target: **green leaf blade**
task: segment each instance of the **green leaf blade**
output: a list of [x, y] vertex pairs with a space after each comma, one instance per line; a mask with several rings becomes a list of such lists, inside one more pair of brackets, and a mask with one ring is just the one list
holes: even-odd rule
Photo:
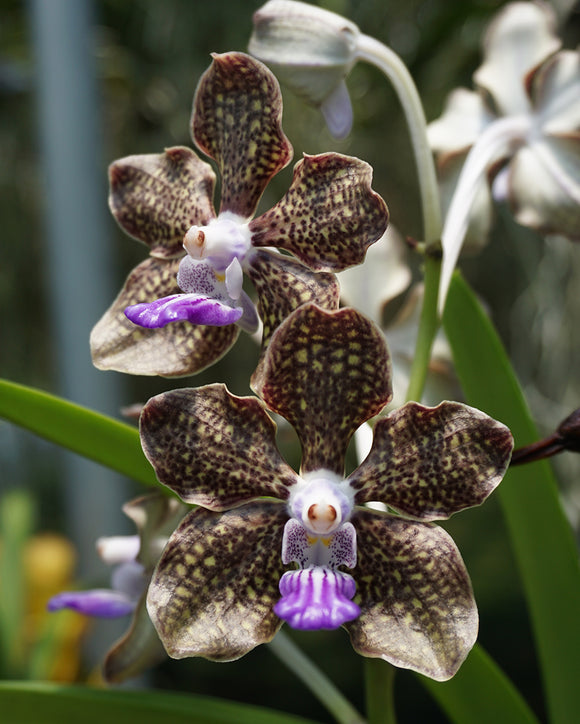
[[297, 716], [245, 704], [196, 695], [186, 695], [154, 691], [141, 691], [111, 690], [38, 682], [0, 682], [0, 709], [3, 721], [12, 724], [30, 724], [37, 721], [46, 724], [62, 724], [66, 722], [82, 722], [86, 724], [159, 724], [164, 721], [173, 724], [312, 724], [312, 722]]
[[[580, 627], [578, 623], [580, 608], [580, 563], [573, 535], [560, 502], [557, 486], [549, 464], [544, 461], [511, 468], [497, 491], [509, 532], [525, 592], [539, 656], [551, 722], [555, 724], [574, 724], [580, 711], [580, 687], [578, 683], [578, 653], [580, 649]], [[451, 346], [456, 367], [467, 402], [481, 409], [510, 427], [518, 447], [537, 440], [537, 431], [506, 353], [491, 323], [468, 285], [457, 275], [451, 286], [444, 317], [444, 327]]]
[[142, 451], [138, 431], [133, 427], [86, 408], [45, 392], [5, 380], [0, 380], [0, 417], [24, 428], [54, 443], [92, 460], [148, 486], [159, 485], [154, 473]]

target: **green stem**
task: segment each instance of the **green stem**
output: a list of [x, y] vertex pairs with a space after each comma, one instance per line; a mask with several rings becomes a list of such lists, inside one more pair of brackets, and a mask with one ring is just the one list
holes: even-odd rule
[[394, 688], [395, 668], [390, 664], [380, 659], [367, 658], [365, 664], [367, 717], [369, 724], [396, 724], [396, 716], [394, 702]]
[[409, 131], [417, 169], [422, 208], [424, 239], [428, 249], [431, 244], [439, 242], [442, 228], [440, 198], [434, 161], [427, 137], [425, 116], [420, 97], [409, 71], [399, 56], [386, 46], [370, 36], [360, 35], [357, 41], [357, 58], [374, 65], [383, 72], [395, 89], [404, 113]]
[[433, 342], [439, 326], [439, 320], [437, 310], [437, 299], [441, 267], [441, 261], [438, 255], [427, 253], [424, 264], [424, 293], [415, 351], [407, 393], [407, 400], [413, 400], [420, 401], [426, 380]]
[[310, 690], [335, 718], [339, 724], [365, 724], [365, 720], [353, 707], [350, 703], [326, 676], [300, 649], [284, 632], [280, 631], [273, 640], [269, 643], [269, 647], [273, 652]]
[[420, 194], [426, 255], [425, 264], [425, 291], [416, 348], [407, 399], [420, 400], [423, 392], [432, 346], [439, 323], [437, 312], [437, 300], [441, 263], [433, 254], [439, 254], [442, 228], [440, 197], [434, 160], [427, 136], [427, 125], [421, 100], [411, 75], [400, 57], [386, 46], [370, 36], [362, 35], [357, 42], [357, 58], [375, 65], [390, 81], [397, 94], [406, 119], [416, 164]]

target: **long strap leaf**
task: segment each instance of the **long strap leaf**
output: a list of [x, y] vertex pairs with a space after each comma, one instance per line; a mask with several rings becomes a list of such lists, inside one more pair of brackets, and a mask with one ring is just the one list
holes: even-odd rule
[[0, 703], [1, 721], [12, 724], [30, 724], [35, 721], [44, 724], [59, 724], [77, 722], [84, 724], [121, 724], [159, 724], [163, 722], [180, 724], [308, 724], [308, 720], [268, 709], [196, 695], [181, 695], [155, 691], [141, 691], [108, 690], [34, 682], [0, 682]]
[[45, 392], [5, 380], [0, 380], [0, 417], [20, 426], [50, 441], [147, 485], [159, 485], [152, 469], [142, 452], [138, 431], [133, 427], [86, 408]]
[[[546, 692], [547, 706], [552, 724], [575, 724], [580, 713], [580, 572], [579, 558], [572, 532], [564, 513], [550, 466], [544, 461], [510, 469], [497, 491], [526, 595]], [[466, 282], [456, 275], [449, 293], [443, 322], [452, 349], [454, 361], [467, 402], [509, 425], [518, 447], [538, 439], [538, 435], [510, 362], [493, 326]]]

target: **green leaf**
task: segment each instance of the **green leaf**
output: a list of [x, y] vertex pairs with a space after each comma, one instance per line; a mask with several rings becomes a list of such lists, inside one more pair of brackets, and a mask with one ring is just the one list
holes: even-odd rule
[[[511, 468], [497, 491], [509, 532], [527, 600], [544, 682], [550, 721], [554, 724], [574, 724], [580, 711], [580, 689], [578, 673], [578, 658], [580, 650], [580, 563], [573, 535], [563, 510], [554, 477], [547, 462], [543, 461]], [[537, 432], [506, 353], [491, 323], [468, 286], [460, 277], [455, 276], [450, 290], [444, 316], [444, 327], [451, 346], [456, 367], [467, 402], [506, 424], [512, 431], [518, 447], [539, 439]]]
[[486, 652], [477, 643], [457, 674], [451, 680], [442, 683], [421, 677], [422, 682], [449, 717], [450, 721], [459, 723], [482, 724], [538, 724], [538, 721], [516, 689]]
[[78, 686], [69, 686], [47, 683], [0, 682], [0, 709], [2, 721], [12, 724], [30, 724], [35, 721], [44, 724], [62, 724], [66, 722], [81, 722], [87, 724], [159, 724], [166, 722], [177, 724], [304, 724], [310, 720], [263, 708], [196, 695], [182, 695], [163, 692], [96, 689]]
[[0, 380], [0, 416], [46, 439], [147, 485], [159, 485], [152, 468], [142, 452], [138, 431], [133, 427], [48, 393], [4, 380]]
[[23, 557], [25, 545], [32, 531], [34, 514], [32, 499], [25, 490], [12, 490], [4, 494], [0, 499], [0, 673], [5, 676], [23, 676], [25, 664], [25, 617], [26, 613]]

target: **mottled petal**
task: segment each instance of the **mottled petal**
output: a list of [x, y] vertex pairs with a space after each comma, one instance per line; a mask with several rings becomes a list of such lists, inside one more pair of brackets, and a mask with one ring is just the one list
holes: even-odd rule
[[351, 600], [355, 594], [356, 587], [353, 578], [348, 574], [318, 566], [305, 569], [285, 572], [280, 581], [279, 588], [282, 597], [274, 607], [274, 612], [294, 629], [305, 630], [335, 629], [357, 617], [360, 612], [359, 606]]
[[450, 93], [447, 99], [442, 113], [440, 117], [428, 125], [428, 138], [430, 147], [438, 154], [446, 155], [463, 151], [473, 145], [485, 127], [493, 120], [494, 116], [486, 106], [481, 94], [462, 88], [457, 88]]
[[528, 112], [530, 107], [525, 87], [525, 77], [533, 68], [559, 49], [561, 42], [555, 33], [556, 29], [556, 18], [553, 9], [545, 3], [525, 2], [513, 2], [508, 4], [498, 12], [489, 26], [484, 39], [485, 61], [474, 74], [474, 82], [489, 93], [495, 104], [498, 115], [514, 115]]
[[216, 510], [223, 510], [261, 496], [270, 496], [285, 500], [288, 496], [287, 486], [293, 485], [297, 479], [296, 473], [285, 463], [277, 449], [275, 439], [276, 427], [258, 399], [251, 397], [237, 397], [228, 392], [224, 385], [216, 384], [194, 389], [182, 389], [168, 392], [150, 399], [142, 411], [140, 427], [142, 446], [160, 481], [177, 493], [185, 502], [198, 504]]
[[574, 240], [580, 240], [580, 132], [568, 137], [548, 137], [525, 146], [518, 151], [509, 167], [509, 198], [516, 221], [544, 233], [560, 233]]
[[163, 154], [134, 155], [115, 161], [109, 168], [110, 189], [109, 204], [112, 212], [119, 224], [127, 233], [149, 245], [154, 256], [166, 258], [182, 254], [183, 237], [191, 225], [206, 225], [214, 215], [212, 202], [215, 180], [215, 175], [209, 165], [198, 158], [192, 150], [184, 147], [168, 148]]
[[262, 351], [268, 346], [272, 334], [291, 312], [306, 303], [313, 302], [325, 309], [337, 309], [339, 304], [340, 287], [335, 276], [328, 273], [315, 273], [299, 262], [287, 256], [264, 250], [257, 250], [253, 254], [246, 270], [256, 289], [258, 297], [258, 311], [263, 323]]
[[379, 239], [385, 231], [388, 223], [388, 210], [382, 198], [371, 190], [372, 169], [365, 161], [335, 153], [326, 153], [314, 156], [307, 155], [295, 166], [292, 184], [283, 199], [271, 209], [250, 223], [253, 245], [259, 247], [277, 247], [291, 252], [312, 269], [320, 271], [338, 271], [362, 262], [368, 246]]
[[240, 329], [235, 324], [223, 327], [193, 326], [187, 322], [178, 322], [159, 329], [148, 330], [135, 325], [126, 318], [124, 311], [130, 305], [149, 301], [180, 292], [176, 279], [180, 259], [165, 261], [150, 257], [132, 271], [117, 299], [93, 329], [91, 335], [91, 349], [94, 365], [100, 369], [111, 369], [132, 374], [172, 377], [193, 374], [216, 362], [235, 342]]
[[411, 669], [436, 680], [447, 680], [453, 676], [471, 649], [477, 637], [478, 617], [469, 577], [457, 547], [445, 531], [428, 523], [416, 523], [377, 512], [359, 509], [353, 518], [359, 541], [359, 553], [357, 565], [353, 572], [357, 588], [355, 599], [361, 610], [360, 616], [346, 626], [355, 650], [364, 656], [381, 658], [399, 667]]
[[148, 329], [156, 329], [178, 321], [187, 321], [193, 324], [220, 326], [232, 324], [239, 320], [243, 311], [241, 307], [233, 307], [223, 302], [196, 294], [178, 294], [162, 298], [150, 303], [143, 303], [130, 306], [125, 309], [125, 315], [133, 323]]
[[135, 601], [124, 593], [110, 589], [92, 589], [94, 590], [63, 592], [52, 597], [49, 601], [47, 607], [48, 611], [53, 612], [66, 608], [76, 611], [85, 615], [106, 618], [115, 618], [131, 614], [135, 607]]
[[273, 501], [243, 506], [235, 510], [218, 513], [199, 508], [190, 513], [171, 537], [151, 582], [147, 602], [149, 614], [169, 655], [175, 658], [202, 656], [212, 660], [227, 661], [239, 658], [256, 646], [272, 640], [281, 623], [272, 610], [279, 597], [278, 583], [285, 569], [280, 557], [283, 527], [287, 516], [285, 505]]
[[137, 607], [129, 629], [121, 639], [116, 642], [106, 655], [103, 668], [103, 674], [106, 681], [110, 683], [120, 683], [141, 674], [149, 668], [160, 662], [167, 656], [155, 629], [148, 616], [145, 603], [145, 594], [143, 596]]
[[513, 438], [508, 428], [478, 410], [459, 403], [444, 402], [432, 409], [411, 401], [375, 424], [373, 446], [368, 457], [349, 478], [350, 485], [356, 491], [355, 502], [381, 501], [407, 516], [424, 520], [444, 519], [465, 508], [481, 504], [500, 482], [508, 466], [513, 446]]
[[259, 200], [270, 179], [291, 161], [293, 148], [281, 129], [282, 100], [278, 82], [272, 74], [262, 63], [242, 53], [232, 53], [212, 54], [213, 62], [201, 78], [195, 95], [192, 119], [192, 135], [198, 147], [217, 162], [222, 180], [220, 211], [230, 211], [244, 218], [253, 216]]
[[152, 571], [158, 560], [167, 539], [189, 508], [181, 503], [175, 497], [170, 497], [160, 491], [138, 497], [122, 505], [124, 514], [133, 521], [139, 533], [140, 543], [140, 548], [137, 559], [148, 571]]
[[379, 412], [391, 397], [390, 362], [382, 334], [374, 324], [354, 310], [347, 308], [332, 312], [325, 311], [312, 304], [307, 304], [295, 311], [278, 329], [272, 338], [265, 357], [257, 391], [269, 407], [283, 416], [295, 427], [301, 441], [303, 451], [302, 468], [303, 472], [324, 469], [343, 475], [344, 459], [349, 441], [355, 429], [365, 421]]

